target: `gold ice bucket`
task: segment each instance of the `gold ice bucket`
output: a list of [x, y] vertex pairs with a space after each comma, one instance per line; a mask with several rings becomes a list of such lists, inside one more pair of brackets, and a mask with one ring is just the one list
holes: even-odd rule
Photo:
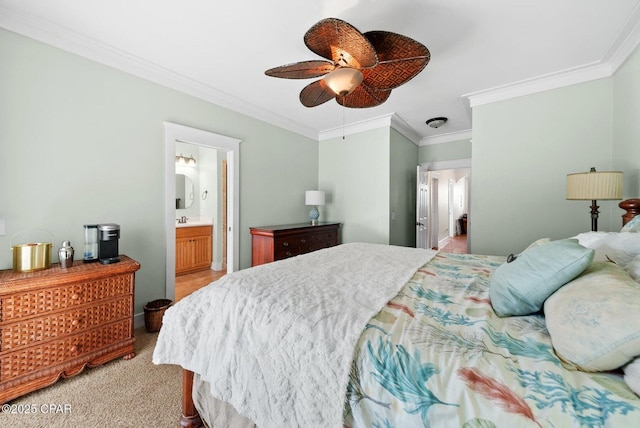
[[[53, 242], [42, 242], [13, 245], [13, 238], [17, 235], [26, 231], [15, 233], [11, 239], [11, 249], [13, 253], [13, 271], [18, 272], [29, 272], [41, 270], [49, 268], [51, 266]], [[51, 236], [53, 241], [53, 236], [48, 232]]]

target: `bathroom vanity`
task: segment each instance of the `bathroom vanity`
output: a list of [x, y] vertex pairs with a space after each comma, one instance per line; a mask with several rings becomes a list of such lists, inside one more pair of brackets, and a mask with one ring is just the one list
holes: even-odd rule
[[176, 276], [210, 269], [213, 257], [212, 244], [212, 236], [213, 226], [190, 223], [183, 225], [177, 225], [176, 230]]

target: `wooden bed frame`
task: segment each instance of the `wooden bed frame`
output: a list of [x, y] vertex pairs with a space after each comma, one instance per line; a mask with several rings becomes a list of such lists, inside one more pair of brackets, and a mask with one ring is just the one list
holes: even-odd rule
[[[194, 404], [192, 394], [194, 374], [191, 370], [183, 369], [182, 394], [182, 413], [180, 417], [180, 426], [187, 428], [196, 428], [204, 426]], [[619, 203], [619, 207], [626, 211], [622, 216], [622, 224], [623, 226], [635, 217], [640, 214], [640, 199], [628, 199]]]
[[184, 427], [195, 428], [200, 427], [204, 425], [194, 405], [192, 394], [194, 373], [189, 370], [183, 369], [182, 392], [182, 413], [180, 417], [180, 426]]

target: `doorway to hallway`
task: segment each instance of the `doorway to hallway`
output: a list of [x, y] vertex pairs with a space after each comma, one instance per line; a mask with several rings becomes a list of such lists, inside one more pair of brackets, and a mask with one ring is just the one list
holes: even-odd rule
[[421, 248], [447, 249], [466, 253], [469, 247], [469, 240], [471, 232], [471, 216], [469, 211], [470, 201], [470, 184], [471, 162], [469, 158], [460, 160], [446, 161], [421, 164], [418, 168], [416, 212], [416, 247]]

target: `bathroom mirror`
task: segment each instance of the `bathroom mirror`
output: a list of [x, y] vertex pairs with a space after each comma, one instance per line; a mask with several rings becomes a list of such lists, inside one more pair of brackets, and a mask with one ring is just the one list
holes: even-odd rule
[[190, 178], [183, 174], [176, 174], [176, 209], [182, 209], [189, 208], [193, 204], [194, 198], [194, 187], [193, 183]]

